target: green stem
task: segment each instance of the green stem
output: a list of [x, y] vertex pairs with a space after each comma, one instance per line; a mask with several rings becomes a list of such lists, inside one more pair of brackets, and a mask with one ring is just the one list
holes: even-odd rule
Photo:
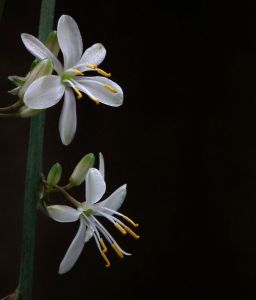
[[[24, 210], [23, 215], [22, 240], [20, 272], [18, 289], [21, 300], [31, 300], [32, 292], [33, 271], [34, 257], [34, 253], [36, 233], [37, 205], [39, 198], [39, 184], [41, 179], [42, 165], [42, 157], [44, 133], [45, 114], [41, 113], [41, 114], [31, 119], [30, 126], [29, 144], [28, 146], [27, 163], [25, 185]], [[55, 0], [42, 0], [41, 9], [39, 31], [39, 37], [43, 42], [52, 29], [55, 4]]]
[[23, 102], [22, 100], [19, 100], [17, 101], [13, 104], [9, 106], [3, 107], [0, 108], [0, 112], [7, 112], [13, 110], [15, 110], [22, 106]]
[[1, 20], [3, 13], [4, 8], [6, 1], [7, 0], [0, 0], [0, 20]]

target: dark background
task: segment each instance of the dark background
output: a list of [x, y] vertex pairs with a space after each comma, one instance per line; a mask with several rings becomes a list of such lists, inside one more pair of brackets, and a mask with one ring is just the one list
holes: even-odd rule
[[[121, 108], [115, 109], [103, 105], [97, 106], [85, 97], [77, 103], [78, 119], [78, 130], [73, 142], [68, 148], [61, 145], [58, 133], [58, 120], [62, 102], [47, 111], [44, 154], [44, 172], [58, 160], [63, 166], [66, 181], [77, 161], [86, 153], [102, 151], [105, 157], [108, 194], [122, 184], [128, 182], [128, 196], [121, 210], [140, 223], [140, 241], [120, 237], [120, 243], [134, 255], [121, 261], [111, 254], [112, 267], [106, 270], [94, 242], [88, 243], [74, 268], [67, 274], [61, 276], [57, 274], [59, 264], [77, 229], [78, 224], [59, 224], [39, 214], [35, 263], [34, 299], [138, 299], [144, 298], [172, 299], [255, 299], [256, 293], [256, 189], [256, 101], [255, 97], [256, 43], [256, 4], [240, 1], [231, 4], [225, 1], [176, 1], [167, 4], [163, 1], [81, 1], [57, 1], [55, 24], [61, 14], [69, 14], [78, 22], [86, 48], [96, 42], [102, 42], [107, 49], [107, 56], [102, 67], [113, 74], [113, 79], [121, 85], [125, 94], [125, 102]], [[18, 274], [25, 166], [29, 124], [29, 120], [10, 120], [0, 119], [1, 198], [0, 203], [1, 218], [0, 235], [0, 295], [4, 296], [16, 287]], [[8, 0], [0, 28], [1, 54], [1, 66], [0, 81], [2, 106], [11, 103], [12, 97], [5, 92], [13, 86], [6, 79], [9, 74], [24, 75], [33, 58], [21, 44], [20, 33], [25, 32], [37, 35], [40, 1], [20, 1]], [[78, 200], [84, 201], [83, 186], [73, 191]], [[112, 231], [119, 240], [119, 232]]]

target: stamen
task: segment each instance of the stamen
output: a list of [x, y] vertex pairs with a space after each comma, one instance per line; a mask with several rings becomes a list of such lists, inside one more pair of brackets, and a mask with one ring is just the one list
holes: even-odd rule
[[97, 65], [93, 64], [88, 64], [85, 66], [92, 69], [96, 69], [97, 67]]
[[123, 218], [124, 219], [128, 222], [135, 227], [138, 227], [139, 225], [140, 224], [136, 223], [128, 217], [124, 215], [122, 216]]
[[127, 226], [124, 227], [124, 228], [130, 235], [136, 239], [139, 239], [141, 237], [139, 236], [132, 230]]
[[72, 69], [72, 70], [76, 75], [80, 75], [83, 76], [84, 74], [84, 73], [77, 69]]
[[120, 224], [116, 223], [113, 225], [124, 235], [128, 233], [125, 231], [125, 230]]
[[100, 74], [106, 77], [111, 77], [111, 73], [107, 73], [107, 72], [97, 67], [97, 65], [93, 64], [88, 64], [85, 66], [96, 71]]
[[106, 77], [111, 77], [111, 73], [108, 73], [103, 70], [99, 68], [94, 69], [100, 74]]
[[77, 94], [77, 99], [81, 99], [83, 96], [81, 92], [76, 88], [74, 88], [74, 90]]
[[110, 261], [109, 260], [103, 251], [102, 250], [101, 254], [106, 263], [106, 267], [110, 267]]
[[117, 93], [119, 91], [113, 87], [109, 85], [105, 84], [103, 87], [109, 91], [113, 93]]
[[107, 252], [107, 248], [102, 238], [99, 240], [102, 247], [102, 252], [105, 253]]
[[90, 99], [94, 101], [96, 105], [99, 105], [100, 104], [100, 100], [91, 95], [89, 95], [87, 94]]
[[111, 245], [114, 250], [120, 258], [124, 258], [124, 256], [122, 252], [120, 250], [117, 244], [115, 243], [114, 243]]

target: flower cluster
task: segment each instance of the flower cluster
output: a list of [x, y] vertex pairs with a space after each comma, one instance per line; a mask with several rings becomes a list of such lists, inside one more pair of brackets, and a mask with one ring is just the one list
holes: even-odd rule
[[70, 178], [70, 182], [81, 182], [85, 177], [85, 202], [80, 202], [73, 198], [67, 191], [67, 187], [70, 187], [70, 184], [63, 188], [59, 187], [57, 184], [61, 176], [59, 166], [56, 172], [56, 164], [49, 173], [47, 180], [44, 182], [48, 192], [54, 189], [61, 192], [74, 207], [63, 205], [45, 205], [47, 209], [49, 216], [56, 221], [62, 223], [79, 221], [80, 225], [77, 233], [66, 253], [59, 267], [59, 274], [67, 273], [75, 264], [83, 249], [85, 244], [93, 237], [97, 247], [106, 264], [106, 268], [110, 266], [110, 262], [106, 254], [108, 249], [105, 243], [105, 241], [109, 244], [121, 259], [126, 255], [132, 255], [121, 248], [114, 238], [98, 219], [100, 217], [106, 218], [119, 231], [124, 235], [128, 234], [137, 240], [139, 237], [124, 221], [135, 227], [139, 225], [125, 215], [118, 211], [124, 201], [126, 194], [127, 185], [125, 184], [120, 187], [108, 197], [100, 202], [106, 190], [106, 184], [104, 178], [104, 160], [101, 153], [100, 158], [99, 169], [91, 167], [94, 161], [94, 156], [90, 154], [84, 157], [74, 171]]
[[[64, 100], [59, 120], [59, 129], [61, 141], [65, 145], [69, 145], [73, 139], [77, 128], [76, 98], [81, 99], [84, 93], [97, 104], [102, 103], [114, 107], [122, 106], [123, 100], [123, 92], [120, 86], [108, 78], [112, 75], [99, 67], [106, 55], [106, 50], [102, 44], [97, 43], [83, 51], [83, 44], [80, 32], [77, 24], [72, 17], [63, 14], [58, 21], [57, 30], [50, 33], [45, 43], [30, 34], [24, 33], [20, 36], [26, 48], [35, 58], [28, 73], [24, 77], [18, 76], [9, 76], [9, 78], [16, 86], [10, 93], [18, 97], [18, 101], [9, 107], [0, 108], [0, 117], [7, 117], [11, 116], [24, 118], [31, 117], [56, 104], [64, 97]], [[52, 166], [47, 177], [42, 180], [42, 187], [40, 195], [40, 207], [45, 210], [48, 216], [54, 220], [61, 223], [79, 221], [80, 223], [78, 231], [67, 251], [59, 267], [59, 274], [67, 273], [74, 265], [78, 259], [86, 243], [93, 238], [100, 253], [106, 263], [106, 267], [111, 266], [107, 254], [109, 244], [120, 258], [130, 254], [123, 250], [110, 233], [99, 220], [101, 216], [111, 223], [120, 232], [124, 235], [128, 234], [137, 240], [140, 237], [127, 224], [135, 228], [139, 225], [128, 217], [118, 211], [126, 196], [126, 183], [120, 187], [108, 197], [101, 200], [106, 190], [104, 160], [102, 154], [99, 155], [99, 170], [94, 167], [94, 154], [87, 154], [79, 162], [70, 176], [68, 184], [63, 186], [59, 185], [62, 173], [62, 166], [58, 163]], [[72, 188], [80, 185], [85, 182], [85, 202], [78, 202], [68, 191]], [[57, 204], [53, 206], [50, 197], [57, 192], [61, 193], [70, 205]], [[61, 49], [63, 57], [63, 64], [58, 58], [58, 54]], [[90, 72], [96, 72], [98, 76], [89, 76]]]

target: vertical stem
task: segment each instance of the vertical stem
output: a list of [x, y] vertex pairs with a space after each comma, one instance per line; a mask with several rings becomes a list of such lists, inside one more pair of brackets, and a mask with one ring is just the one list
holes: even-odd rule
[[[30, 126], [30, 131], [28, 148], [25, 188], [22, 235], [21, 256], [20, 273], [18, 289], [19, 295], [22, 300], [31, 300], [32, 293], [33, 271], [36, 230], [37, 208], [39, 197], [38, 189], [41, 178], [44, 132], [45, 114], [44, 112], [39, 115], [31, 119]], [[42, 0], [41, 9], [39, 31], [39, 38], [43, 41], [45, 40], [48, 34], [52, 29], [55, 4], [55, 0]]]
[[1, 20], [3, 13], [4, 8], [6, 0], [0, 0], [0, 20]]

